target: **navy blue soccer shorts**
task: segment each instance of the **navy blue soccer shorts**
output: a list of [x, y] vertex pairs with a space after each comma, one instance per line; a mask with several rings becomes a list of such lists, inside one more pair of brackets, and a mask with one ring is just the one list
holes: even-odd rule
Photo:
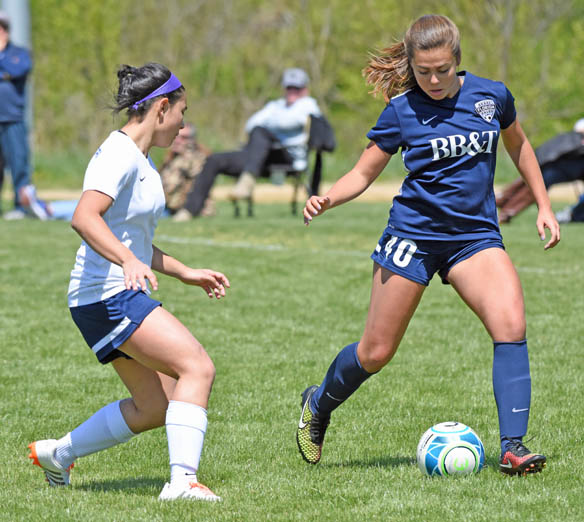
[[504, 250], [504, 246], [501, 240], [492, 238], [460, 241], [449, 241], [415, 240], [392, 235], [390, 230], [386, 229], [370, 258], [379, 265], [405, 278], [426, 286], [437, 271], [444, 284], [448, 284], [447, 276], [450, 270], [458, 263], [485, 249], [492, 248], [500, 248]]
[[116, 348], [125, 342], [151, 312], [162, 303], [151, 298], [141, 290], [125, 290], [100, 302], [69, 308], [73, 319], [87, 343], [102, 364], [106, 364], [119, 357], [131, 358]]

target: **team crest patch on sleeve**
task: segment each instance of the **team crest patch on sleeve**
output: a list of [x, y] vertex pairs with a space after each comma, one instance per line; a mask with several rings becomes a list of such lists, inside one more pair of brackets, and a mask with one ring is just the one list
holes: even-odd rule
[[491, 122], [495, 113], [495, 102], [490, 99], [485, 99], [475, 103], [475, 109], [478, 114], [487, 122]]

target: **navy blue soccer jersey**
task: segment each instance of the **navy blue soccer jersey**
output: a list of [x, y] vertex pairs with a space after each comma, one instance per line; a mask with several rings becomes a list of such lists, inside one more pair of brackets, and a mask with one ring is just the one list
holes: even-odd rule
[[390, 211], [388, 227], [400, 237], [431, 240], [468, 240], [484, 238], [500, 238], [493, 186], [496, 161], [496, 152], [500, 131], [513, 123], [516, 117], [514, 98], [504, 84], [475, 76], [467, 72], [461, 72], [464, 82], [455, 97], [434, 101], [418, 87], [392, 98], [367, 136], [386, 152], [393, 155], [400, 149], [408, 173]]

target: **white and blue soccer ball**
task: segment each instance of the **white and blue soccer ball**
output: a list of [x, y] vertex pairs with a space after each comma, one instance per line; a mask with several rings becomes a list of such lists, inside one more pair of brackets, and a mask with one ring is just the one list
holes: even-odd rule
[[432, 476], [466, 475], [479, 472], [484, 465], [485, 454], [483, 445], [477, 434], [470, 427], [458, 422], [443, 422], [430, 427], [422, 436], [417, 447], [417, 462], [420, 469], [425, 475]]

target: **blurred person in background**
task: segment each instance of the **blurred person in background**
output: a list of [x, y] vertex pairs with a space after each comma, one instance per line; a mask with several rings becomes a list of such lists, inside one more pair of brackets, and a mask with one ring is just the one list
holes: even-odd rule
[[[584, 117], [575, 123], [572, 131], [557, 135], [536, 148], [535, 153], [542, 172], [544, 183], [548, 190], [554, 184], [578, 181], [584, 181]], [[497, 196], [496, 201], [499, 212], [499, 223], [509, 223], [511, 219], [535, 202], [533, 194], [521, 177], [506, 186]], [[571, 205], [556, 213], [557, 220], [561, 223], [584, 221], [584, 195], [580, 195], [579, 201], [575, 205]]]
[[5, 164], [3, 155], [1, 149], [0, 150], [0, 218], [2, 215], [2, 191], [4, 180], [4, 170]]
[[11, 43], [9, 34], [10, 30], [10, 20], [6, 13], [0, 11], [0, 147], [4, 156], [5, 163], [11, 172], [14, 191], [14, 209], [4, 215], [4, 219], [20, 219], [28, 215], [34, 216], [42, 220], [50, 218], [50, 208], [42, 201], [37, 198], [35, 187], [31, 183], [28, 137], [25, 121], [26, 87], [27, 78], [32, 68], [32, 61], [28, 50]]
[[584, 193], [580, 195], [580, 196], [576, 204], [568, 206], [561, 210], [556, 213], [556, 217], [559, 223], [565, 223], [584, 222]]
[[[195, 127], [192, 123], [185, 123], [184, 127], [179, 132], [168, 151], [160, 170], [166, 201], [166, 208], [169, 214], [173, 215], [182, 208], [196, 177], [200, 173], [207, 158], [211, 153], [210, 149], [198, 142]], [[200, 215], [210, 216], [215, 214], [214, 204], [211, 199], [207, 197]]]
[[303, 170], [307, 167], [308, 141], [308, 125], [311, 115], [320, 116], [321, 112], [316, 100], [308, 95], [309, 78], [306, 72], [299, 68], [290, 68], [285, 70], [282, 77], [283, 97], [269, 102], [264, 107], [249, 118], [244, 129], [250, 135], [246, 144], [241, 150], [211, 154], [207, 159], [203, 168], [186, 200], [184, 207], [174, 217], [175, 221], [185, 221], [201, 214], [217, 175], [224, 174], [237, 177], [238, 180], [230, 196], [232, 200], [251, 199], [257, 178], [261, 176], [266, 166], [271, 163], [288, 164], [295, 170]]

